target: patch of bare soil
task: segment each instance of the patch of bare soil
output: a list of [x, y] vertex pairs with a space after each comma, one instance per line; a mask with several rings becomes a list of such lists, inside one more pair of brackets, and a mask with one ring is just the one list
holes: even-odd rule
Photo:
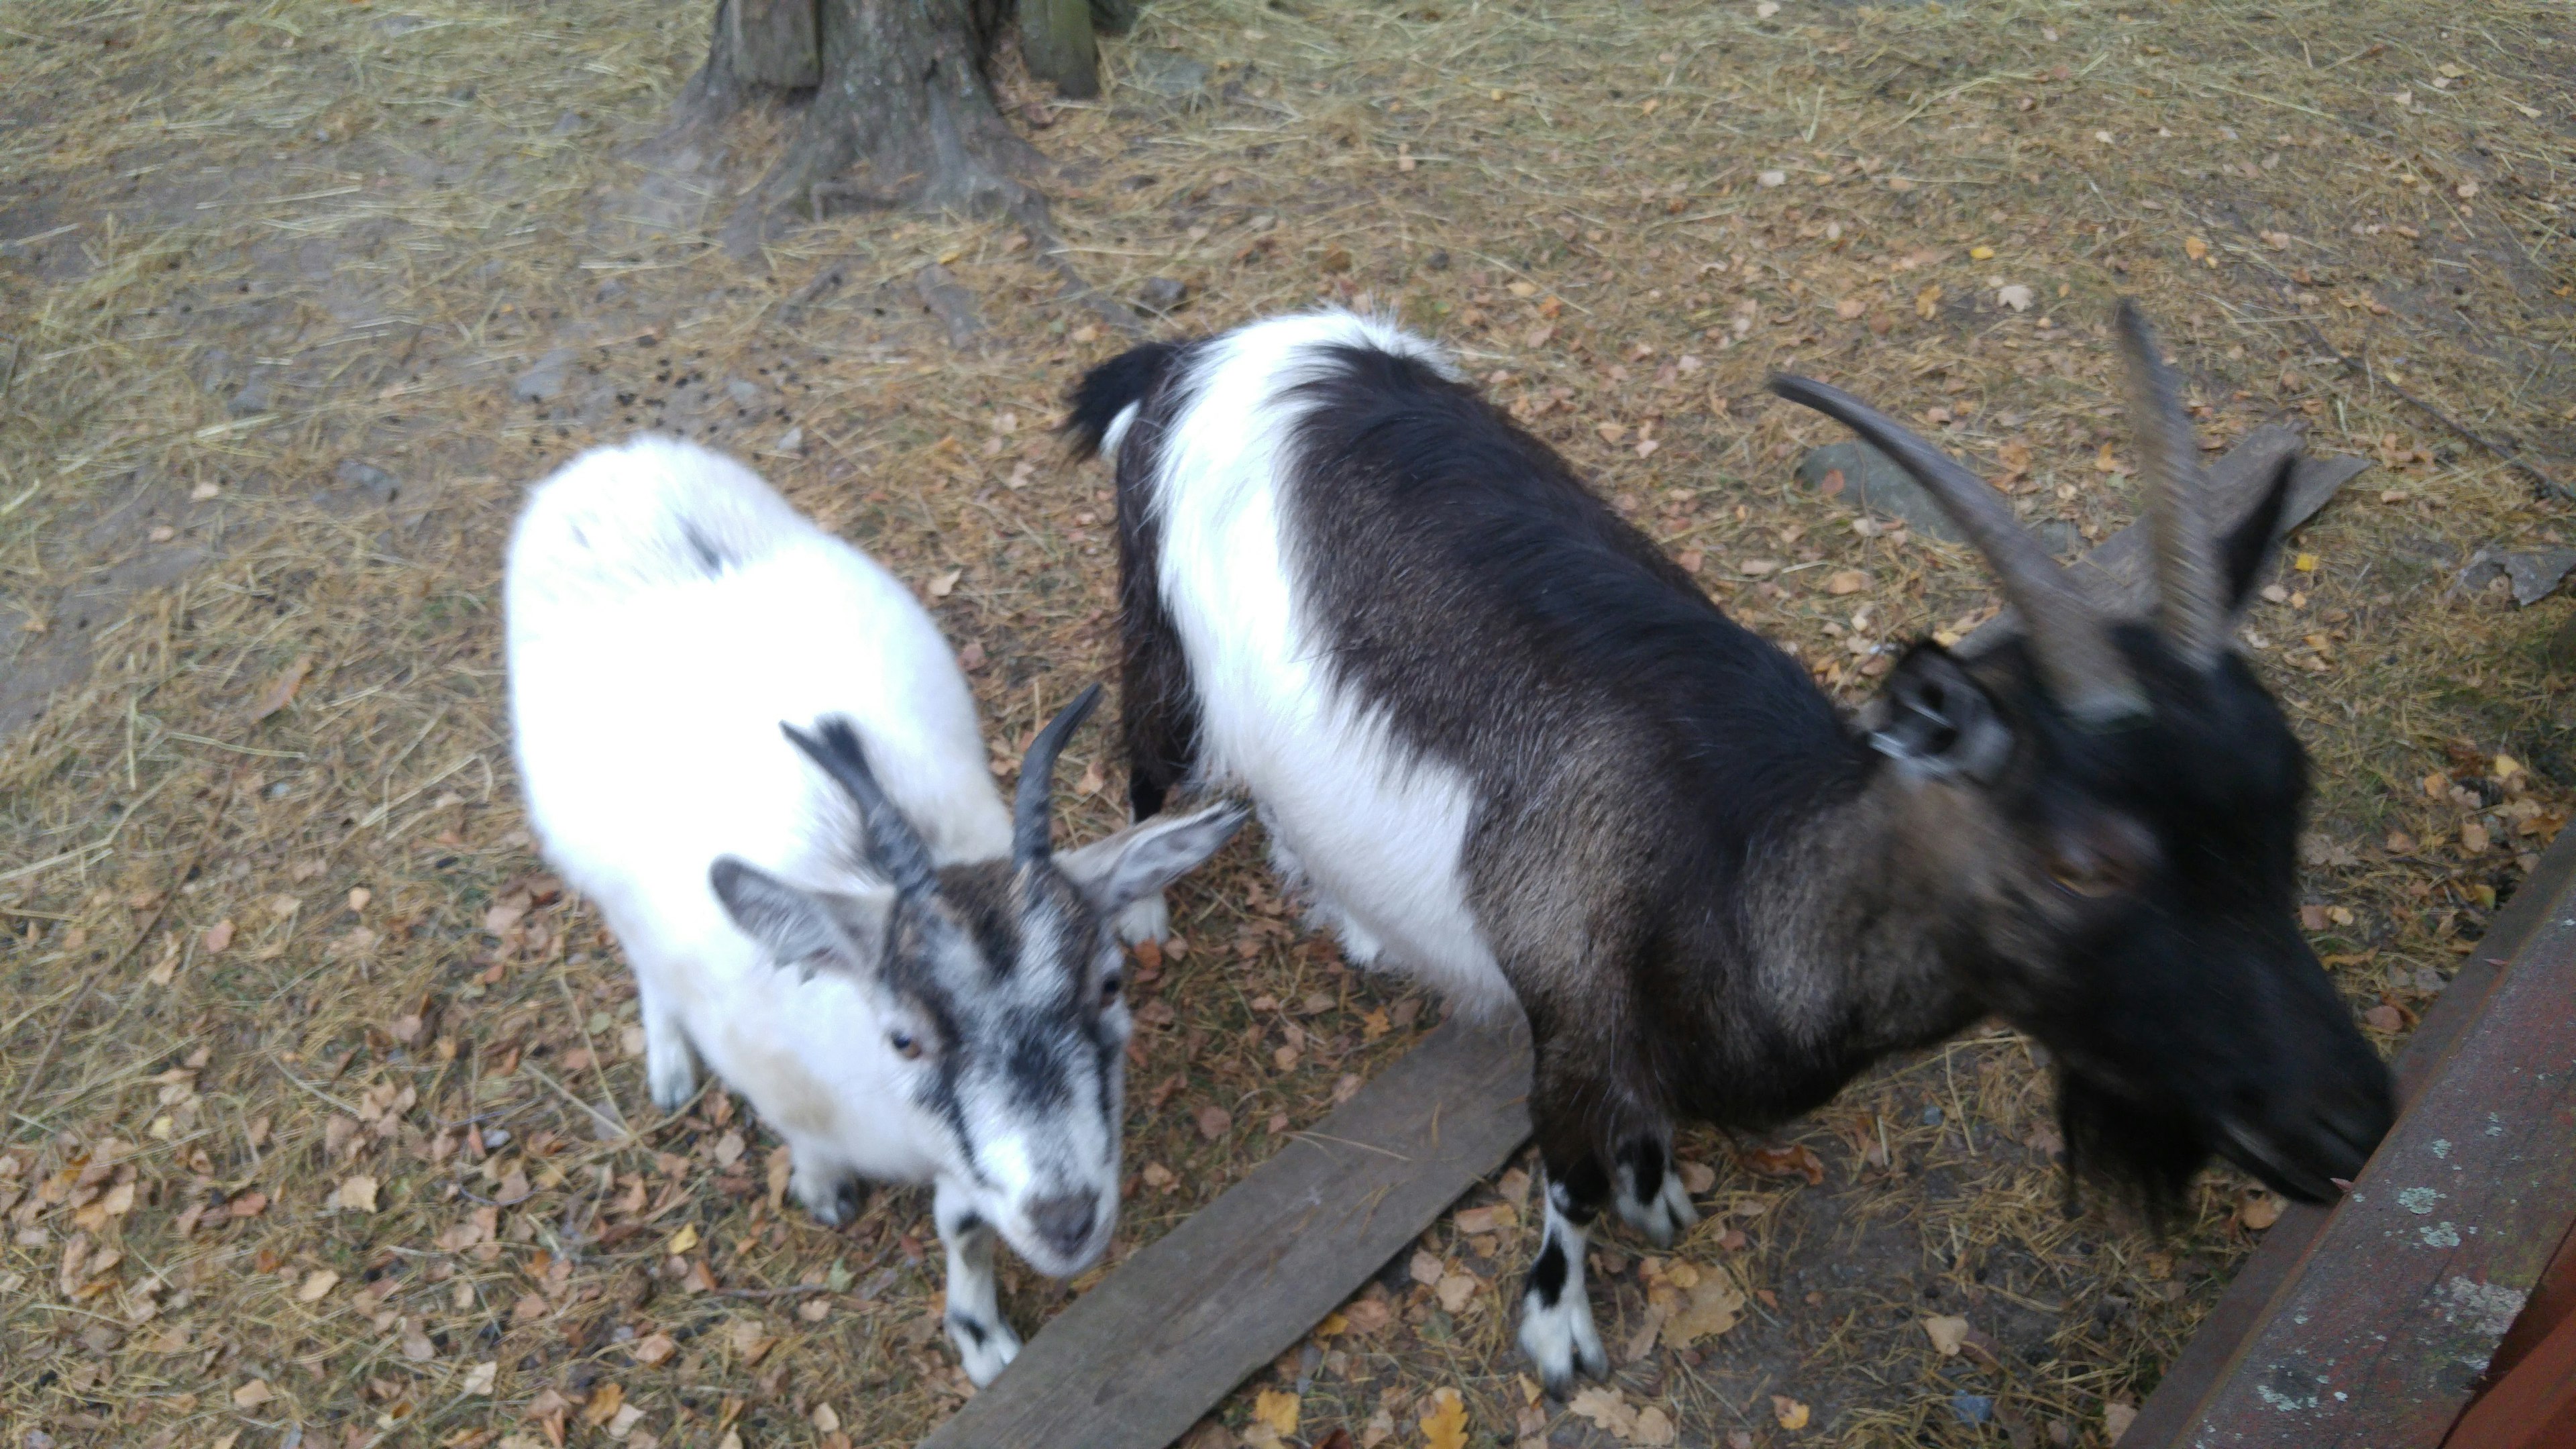
[[[744, 116], [686, 157], [651, 146], [706, 37], [701, 5], [487, 0], [60, 0], [0, 24], [0, 995], [0, 1399], [14, 1444], [911, 1444], [967, 1393], [938, 1331], [938, 1260], [923, 1193], [882, 1189], [850, 1228], [827, 1232], [779, 1200], [768, 1136], [719, 1090], [670, 1117], [646, 1105], [629, 979], [593, 912], [545, 877], [519, 819], [502, 716], [495, 586], [518, 491], [581, 448], [658, 427], [728, 448], [917, 585], [969, 662], [999, 760], [1113, 657], [1107, 476], [1067, 464], [1049, 432], [1069, 379], [1123, 344], [1015, 227], [862, 213], [792, 231], [737, 259], [713, 231], [779, 153], [793, 116]], [[1104, 55], [1104, 100], [1064, 105], [1005, 75], [1006, 100], [1052, 163], [1068, 261], [1157, 332], [1202, 331], [1316, 301], [1372, 301], [1436, 336], [1741, 615], [1857, 700], [1907, 637], [1974, 626], [1996, 603], [1974, 558], [1799, 482], [1795, 464], [1834, 431], [1762, 394], [1771, 367], [1824, 375], [1939, 433], [2071, 550], [2133, 512], [2105, 321], [2122, 293], [2158, 317], [2213, 447], [2274, 419], [2380, 463], [2307, 529], [2249, 641], [2316, 758], [2305, 924], [2354, 1005], [2393, 1049], [2568, 810], [2570, 706], [2545, 650], [2568, 605], [2452, 588], [2474, 549], [2563, 545], [2565, 513], [2492, 449], [2576, 477], [2567, 327], [2571, 31], [2554, 7], [2243, 2], [2118, 10], [2046, 0], [1965, 5], [1157, 2]], [[1534, 1232], [1524, 1163], [1472, 1196], [1340, 1315], [1220, 1407], [1194, 1446], [1435, 1443], [1454, 1388], [1473, 1444], [2107, 1444], [2269, 1220], [2273, 1203], [2222, 1173], [2171, 1237], [2065, 1205], [2045, 1086], [2025, 1040], [1984, 1030], [1870, 1077], [1774, 1143], [1685, 1142], [1706, 1224], [1668, 1254], [1605, 1234], [1592, 1281], [1615, 1373], [1571, 1407], [1538, 1400], [1510, 1343], [1511, 1293]], [[1122, 1253], [1204, 1204], [1438, 1016], [1303, 931], [1246, 841], [1181, 893], [1186, 951], [1141, 969]], [[1115, 823], [1118, 771], [1098, 730], [1070, 752], [1072, 836]], [[1005, 1308], [1033, 1329], [1070, 1290], [1009, 1269]]]

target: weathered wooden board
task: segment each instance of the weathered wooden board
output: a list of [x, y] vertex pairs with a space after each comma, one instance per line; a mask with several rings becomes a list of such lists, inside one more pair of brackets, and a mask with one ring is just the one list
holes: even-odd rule
[[[2170, 1449], [2196, 1415], [2290, 1276], [2305, 1262], [2330, 1214], [2325, 1207], [2293, 1204], [2283, 1213], [2166, 1373], [2122, 1441], [2126, 1449]], [[2450, 986], [2426, 1014], [2396, 1065], [2400, 1109], [2413, 1102], [2453, 1047], [2482, 1018], [2503, 964], [2522, 948], [2538, 925], [2576, 902], [2576, 832], [2556, 841], [2510, 903], [2495, 918], [2477, 953], [2463, 961]]]
[[2457, 982], [2447, 993], [2475, 1023], [2456, 1023], [2408, 1064], [2416, 1095], [2351, 1192], [2305, 1244], [2266, 1244], [2264, 1252], [2296, 1254], [2215, 1375], [2197, 1384], [2179, 1370], [2159, 1392], [2156, 1421], [2140, 1416], [2140, 1445], [2185, 1444], [2197, 1449], [2326, 1449], [2326, 1445], [2400, 1449], [2440, 1444], [2576, 1215], [2576, 1017], [2576, 891], [2569, 886], [2568, 841], [2560, 842], [2550, 880], [2533, 880], [2517, 898], [2526, 934], [2478, 1004], [2474, 982]]
[[[2300, 446], [2301, 436], [2289, 428], [2269, 423], [2251, 433], [2207, 470], [2210, 489], [2217, 501], [2222, 536], [2252, 511], [2281, 461]], [[2105, 606], [2118, 610], [2142, 611], [2153, 599], [2150, 565], [2152, 545], [2144, 523], [2132, 523], [2075, 562], [2073, 569]], [[2366, 459], [2348, 456], [2308, 455], [2298, 466], [2277, 532], [2285, 534], [2309, 519], [2346, 483], [2369, 466]], [[1971, 633], [1960, 647], [1969, 652], [1991, 644], [2017, 625], [2010, 609]]]
[[749, 83], [782, 88], [807, 88], [820, 84], [821, 74], [816, 0], [731, 0], [726, 13], [736, 74]]
[[2487, 1389], [2469, 1406], [2444, 1442], [2447, 1449], [2563, 1449], [2576, 1444], [2576, 1232], [2561, 1244], [2543, 1280], [2498, 1352]]
[[1059, 1449], [1163, 1449], [1236, 1385], [1294, 1343], [1527, 1138], [1530, 1057], [1525, 1030], [1470, 1029], [1453, 1020], [1363, 1086], [1358, 1094], [1164, 1237], [1140, 1250], [1046, 1324], [1005, 1373], [925, 1441], [923, 1449], [986, 1449], [1022, 1445]]

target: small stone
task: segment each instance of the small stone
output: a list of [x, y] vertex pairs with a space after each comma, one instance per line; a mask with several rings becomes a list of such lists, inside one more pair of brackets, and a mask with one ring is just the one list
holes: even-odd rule
[[725, 383], [726, 391], [737, 405], [745, 407], [754, 406], [762, 401], [763, 392], [756, 384], [739, 377], [731, 377]]
[[1946, 1118], [1941, 1107], [1935, 1105], [1926, 1107], [1920, 1117], [1924, 1126], [1940, 1126]]
[[1811, 449], [1797, 467], [1797, 477], [1810, 488], [1822, 489], [1829, 475], [1839, 471], [1846, 485], [1836, 499], [1876, 514], [1904, 519], [1920, 533], [1958, 542], [1964, 538], [1931, 496], [1888, 456], [1858, 440], [1846, 440]]
[[1157, 276], [1145, 280], [1138, 289], [1137, 305], [1148, 312], [1167, 313], [1178, 308], [1188, 298], [1188, 289], [1185, 283], [1173, 278]]
[[1949, 1406], [1955, 1418], [1964, 1425], [1979, 1425], [1989, 1422], [1993, 1415], [1994, 1400], [1991, 1396], [1960, 1392], [1951, 1396]]
[[226, 405], [227, 413], [236, 418], [252, 416], [269, 410], [274, 399], [271, 381], [267, 373], [263, 372], [255, 375], [232, 395]]
[[561, 393], [566, 385], [568, 373], [576, 355], [571, 349], [558, 348], [548, 351], [513, 381], [511, 390], [514, 400], [533, 403], [548, 401]]
[[399, 482], [393, 475], [380, 468], [356, 459], [344, 459], [335, 469], [334, 476], [341, 484], [364, 493], [373, 501], [381, 505], [391, 505], [399, 495]]
[[1449, 269], [1452, 260], [1450, 253], [1445, 249], [1435, 249], [1424, 258], [1424, 265], [1427, 270], [1439, 271]]

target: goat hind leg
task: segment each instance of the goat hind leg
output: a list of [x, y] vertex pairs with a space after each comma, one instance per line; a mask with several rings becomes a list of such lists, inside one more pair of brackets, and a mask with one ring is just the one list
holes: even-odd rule
[[696, 1095], [698, 1063], [679, 1012], [665, 993], [649, 983], [644, 972], [637, 972], [639, 1014], [645, 1038], [648, 1091], [655, 1106], [666, 1112], [678, 1112]]
[[993, 1258], [997, 1231], [974, 1210], [966, 1194], [943, 1179], [934, 1192], [934, 1220], [947, 1251], [946, 1327], [968, 1379], [979, 1388], [989, 1385], [1018, 1354], [1022, 1343], [999, 1312]]
[[[1597, 1215], [1608, 1186], [1596, 1165], [1588, 1163], [1566, 1175], [1549, 1169], [1542, 1244], [1526, 1281], [1518, 1343], [1537, 1368], [1549, 1393], [1562, 1400], [1570, 1396], [1577, 1368], [1597, 1378], [1607, 1376], [1608, 1363], [1586, 1295], [1584, 1272], [1587, 1226]], [[1569, 1186], [1569, 1179], [1590, 1189], [1586, 1194]]]
[[1614, 1204], [1621, 1218], [1660, 1247], [1669, 1247], [1678, 1235], [1700, 1220], [1673, 1162], [1668, 1137], [1656, 1135], [1635, 1137], [1620, 1154]]

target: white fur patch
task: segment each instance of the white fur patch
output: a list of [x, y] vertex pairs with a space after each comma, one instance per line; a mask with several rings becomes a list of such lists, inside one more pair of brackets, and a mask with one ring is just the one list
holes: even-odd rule
[[1502, 1012], [1514, 999], [1467, 906], [1459, 853], [1475, 801], [1467, 779], [1453, 767], [1400, 750], [1383, 719], [1333, 684], [1324, 657], [1325, 639], [1287, 569], [1294, 548], [1281, 473], [1297, 406], [1285, 394], [1322, 365], [1318, 350], [1336, 345], [1373, 345], [1452, 370], [1437, 349], [1384, 323], [1328, 311], [1263, 322], [1213, 341], [1191, 366], [1184, 408], [1165, 435], [1151, 494], [1163, 526], [1159, 581], [1201, 703], [1201, 784], [1242, 787], [1259, 802], [1276, 845], [1359, 958], [1374, 954], [1433, 985], [1469, 1011]]

